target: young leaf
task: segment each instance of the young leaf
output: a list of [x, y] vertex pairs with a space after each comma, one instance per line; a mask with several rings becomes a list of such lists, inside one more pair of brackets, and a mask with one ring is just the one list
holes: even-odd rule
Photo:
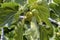
[[49, 8], [48, 9], [46, 5], [38, 4], [37, 3], [30, 8], [32, 9], [34, 10], [35, 9], [39, 12], [37, 13], [35, 12], [33, 13], [39, 16], [40, 19], [41, 17], [41, 21], [45, 22], [47, 25], [51, 26], [51, 24], [49, 20], [48, 19], [50, 15]]

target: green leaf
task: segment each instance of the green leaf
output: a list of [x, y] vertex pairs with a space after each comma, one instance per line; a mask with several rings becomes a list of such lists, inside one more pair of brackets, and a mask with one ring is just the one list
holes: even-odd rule
[[16, 11], [18, 12], [14, 15], [12, 24], [17, 24], [19, 20], [20, 12], [21, 11]]
[[55, 13], [59, 16], [60, 16], [60, 5], [58, 5], [51, 3], [50, 6], [51, 9], [54, 10]]
[[23, 5], [27, 3], [27, 0], [15, 0], [15, 2], [20, 4]]
[[46, 30], [44, 26], [41, 26], [39, 27], [40, 31], [39, 29], [40, 35], [40, 40], [49, 40], [49, 38], [47, 34]]
[[15, 32], [15, 40], [23, 40], [23, 28], [24, 24], [21, 22], [20, 24], [20, 22], [16, 25], [18, 26], [14, 26], [16, 27]]
[[8, 21], [10, 19], [15, 12], [11, 10], [5, 10], [0, 8], [0, 25], [3, 24], [7, 23], [5, 22]]
[[6, 2], [2, 4], [1, 7], [1, 8], [6, 9], [17, 10], [18, 10], [19, 7], [18, 3], [12, 2]]
[[46, 31], [48, 36], [51, 37], [53, 37], [53, 27], [48, 27], [50, 28], [45, 28]]
[[53, 0], [54, 2], [60, 4], [60, 0]]
[[56, 20], [58, 17], [56, 13], [52, 12], [51, 11], [50, 16], [51, 18]]
[[4, 0], [0, 0], [0, 3], [4, 2], [2, 1]]
[[29, 4], [33, 4], [38, 0], [27, 0]]
[[40, 19], [42, 19], [40, 20], [44, 22], [49, 26], [51, 26], [51, 24], [49, 20], [48, 19], [50, 16], [50, 14], [48, 6], [40, 4], [34, 4], [32, 7], [33, 11], [34, 9], [38, 10], [36, 12], [34, 11], [35, 16], [37, 16], [38, 14], [39, 18]]
[[11, 2], [11, 0], [4, 0], [4, 2]]
[[[18, 4], [14, 3], [13, 4], [10, 2], [8, 3], [3, 3], [0, 8], [0, 26], [4, 26], [2, 25], [6, 23], [8, 22], [9, 22], [9, 21], [17, 11], [18, 9]], [[16, 8], [17, 6], [17, 10]]]

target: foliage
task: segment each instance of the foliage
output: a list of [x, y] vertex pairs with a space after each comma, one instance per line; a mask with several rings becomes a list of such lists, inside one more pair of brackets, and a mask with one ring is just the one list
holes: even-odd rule
[[[60, 22], [60, 1], [58, 0], [53, 0], [53, 2], [48, 2], [51, 0], [0, 0], [0, 29], [1, 29], [2, 28], [4, 29], [4, 33], [3, 37], [4, 35], [4, 40], [60, 40], [60, 26], [59, 28], [60, 24], [57, 22]], [[1, 30], [0, 31], [0, 38], [2, 33]]]

